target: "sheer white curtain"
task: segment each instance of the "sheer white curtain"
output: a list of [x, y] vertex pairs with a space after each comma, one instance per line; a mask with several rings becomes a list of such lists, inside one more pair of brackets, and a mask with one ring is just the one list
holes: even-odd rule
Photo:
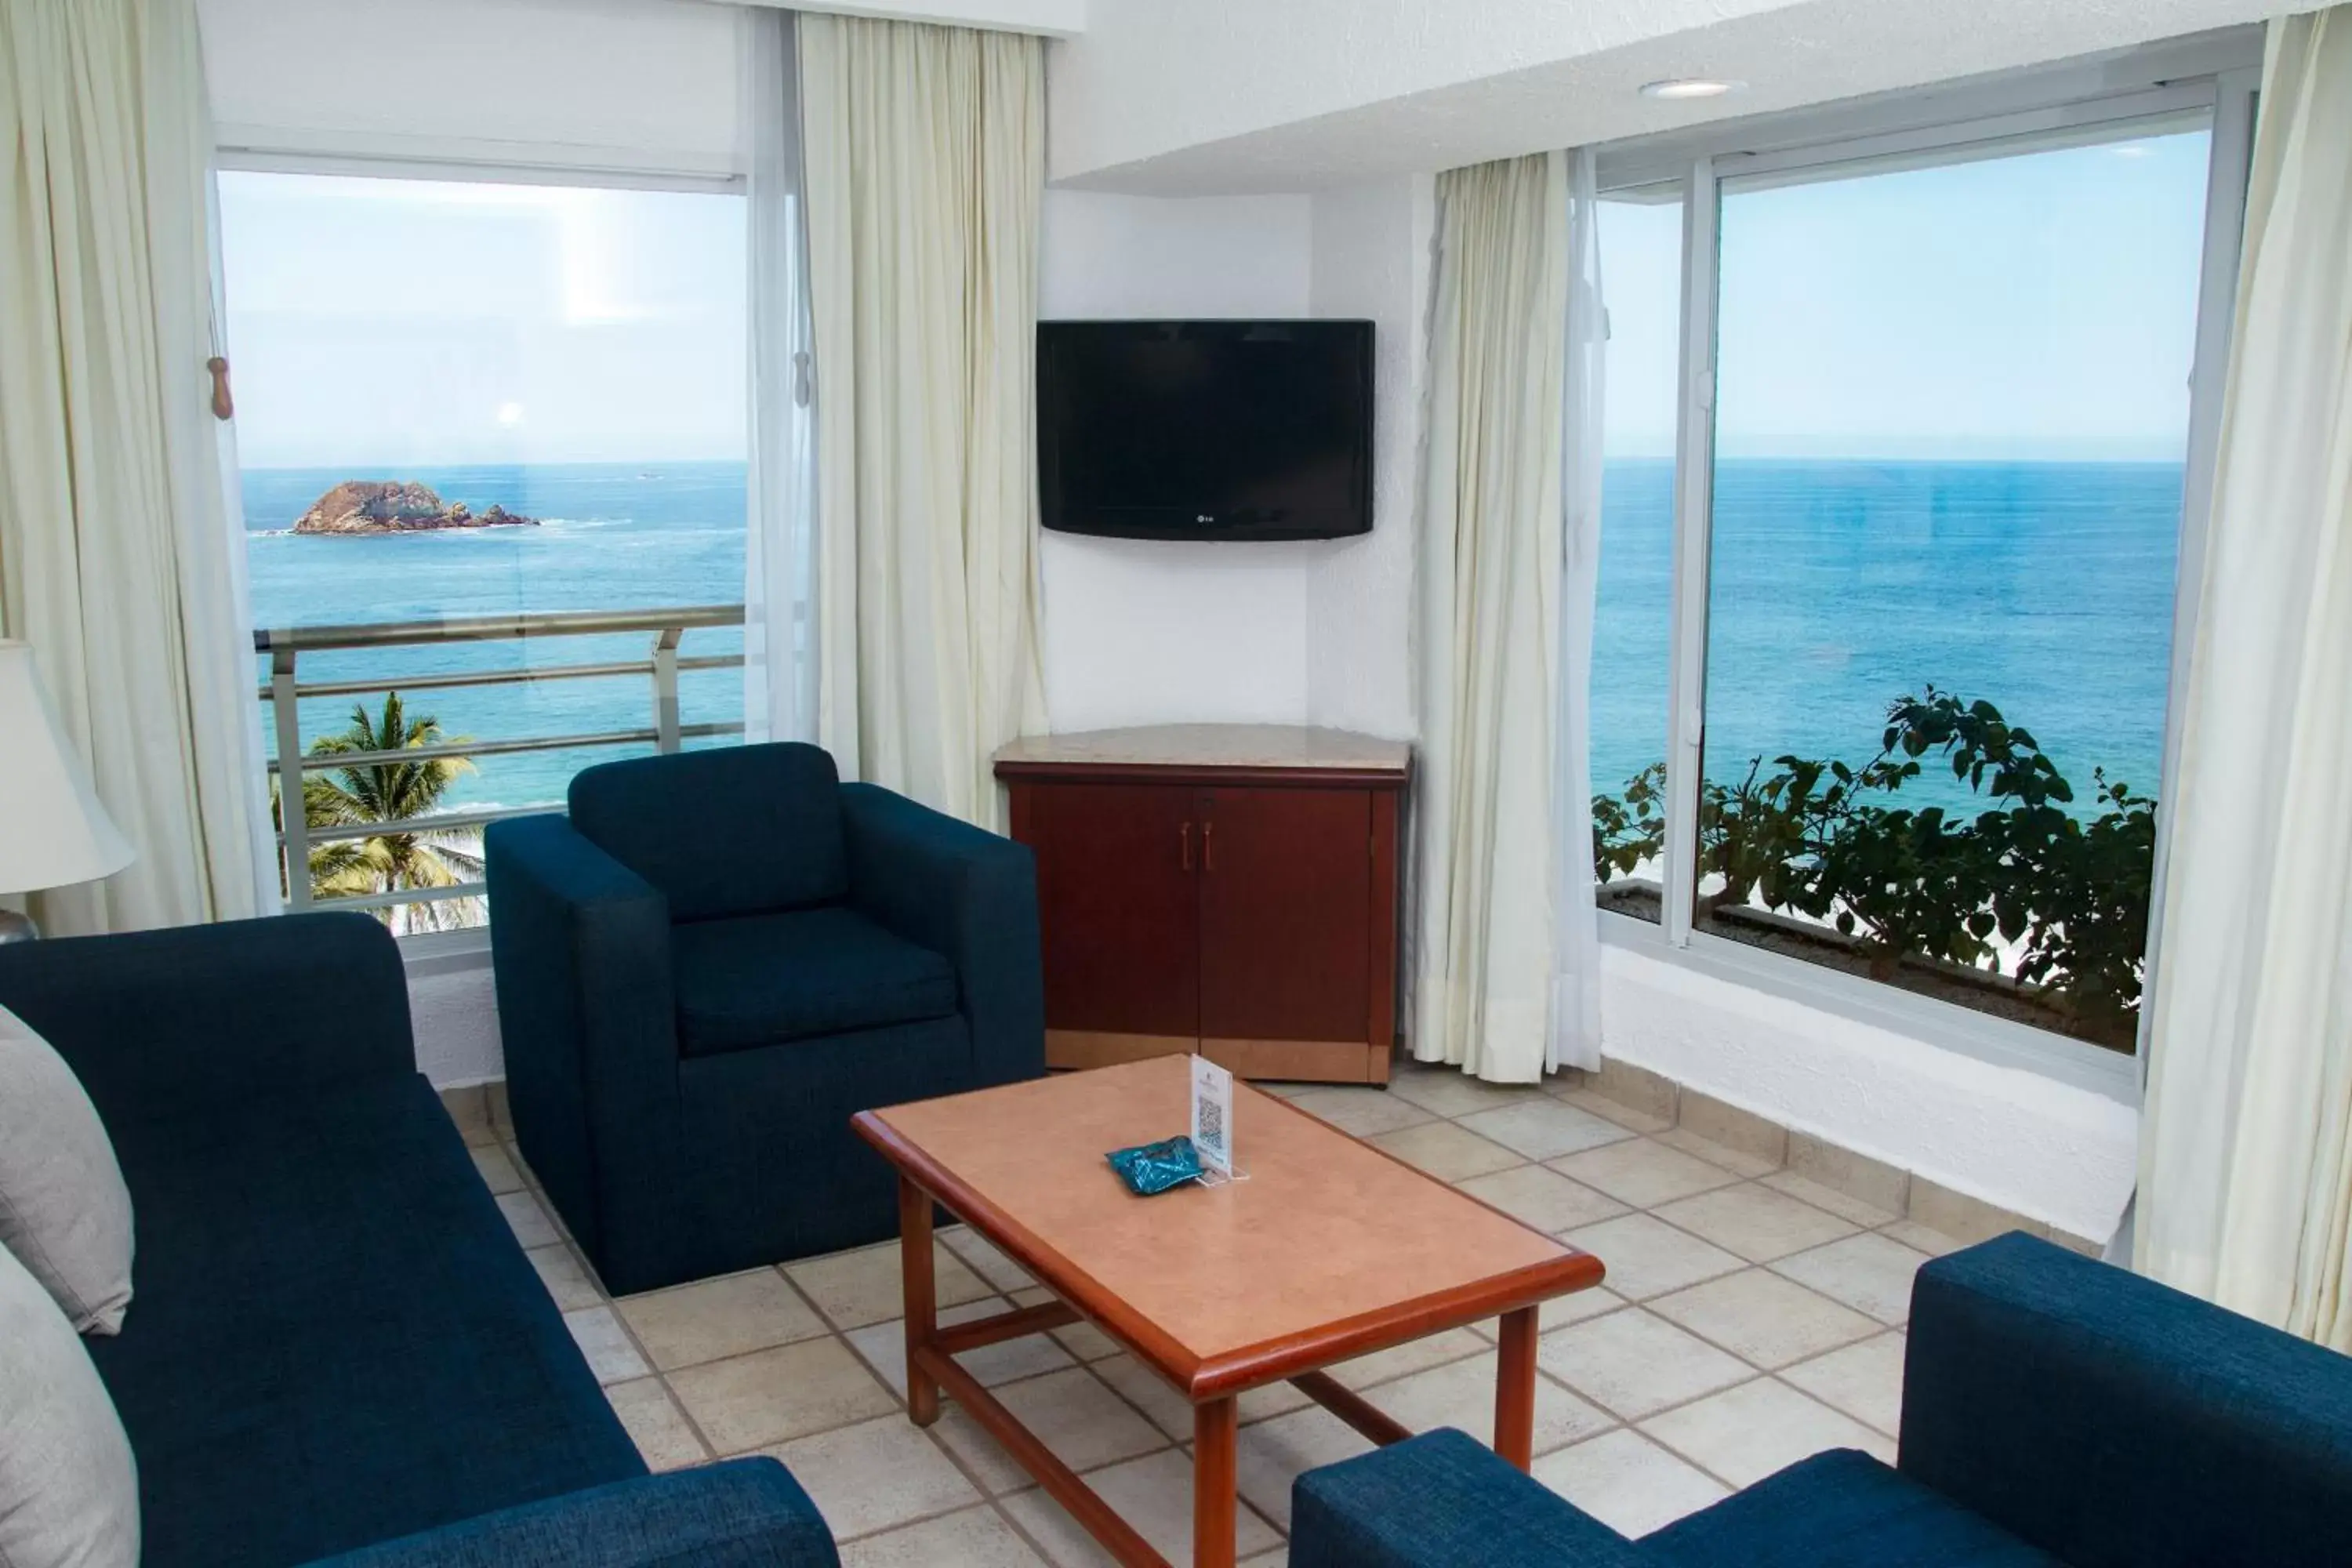
[[742, 19], [749, 135], [751, 453], [746, 553], [745, 710], [748, 740], [816, 740], [819, 647], [816, 593], [814, 375], [803, 216], [800, 98], [793, 16], [787, 11], [761, 7], [747, 10]]
[[2179, 781], [2165, 809], [2169, 837], [2143, 1131], [2134, 1263], [2151, 1276], [2335, 1348], [2352, 1351], [2352, 6], [2271, 24], [2205, 572], [2189, 673]]
[[1554, 783], [1554, 944], [1547, 1067], [1596, 1069], [1601, 1062], [1601, 955], [1595, 903], [1590, 765], [1591, 670], [1600, 549], [1607, 327], [1600, 257], [1595, 155], [1589, 147], [1570, 155], [1570, 289], [1566, 317], [1563, 446], [1563, 517], [1558, 652], [1559, 708]]
[[241, 551], [223, 483], [223, 440], [209, 410], [214, 296], [209, 116], [193, 0], [7, 0], [0, 17], [0, 631], [30, 641], [64, 725], [89, 759], [100, 795], [139, 858], [108, 881], [42, 894], [35, 912], [53, 932], [86, 932], [243, 917], [275, 908], [277, 886], [264, 851], [267, 819]]
[[1001, 826], [1002, 806], [990, 760], [1000, 744], [1045, 722], [1039, 647], [1034, 414], [1034, 342], [1044, 160], [1044, 47], [1037, 37], [916, 24], [806, 15], [798, 24], [812, 304], [821, 403], [817, 431], [818, 734], [844, 771], [982, 825]]
[[1565, 393], [1571, 247], [1568, 155], [1557, 152], [1451, 171], [1439, 176], [1438, 255], [1430, 343], [1431, 377], [1422, 498], [1421, 630], [1422, 744], [1415, 816], [1418, 900], [1411, 1048], [1419, 1060], [1452, 1063], [1491, 1081], [1536, 1081], [1551, 1052], [1556, 892], [1561, 878], [1553, 852], [1560, 665]]

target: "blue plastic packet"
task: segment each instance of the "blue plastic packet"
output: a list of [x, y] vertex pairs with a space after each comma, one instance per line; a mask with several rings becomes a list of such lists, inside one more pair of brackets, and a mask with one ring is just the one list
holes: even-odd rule
[[1183, 1183], [1201, 1180], [1202, 1170], [1198, 1154], [1189, 1136], [1180, 1135], [1163, 1141], [1113, 1152], [1105, 1156], [1132, 1191], [1140, 1195], [1154, 1195]]

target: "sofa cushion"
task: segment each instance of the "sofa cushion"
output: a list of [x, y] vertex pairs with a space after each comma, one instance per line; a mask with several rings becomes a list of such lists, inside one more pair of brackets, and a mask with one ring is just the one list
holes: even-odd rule
[[334, 1093], [212, 1105], [205, 1116], [123, 1119], [110, 1129], [141, 1221], [139, 1301], [118, 1337], [87, 1342], [119, 1411], [138, 1465], [147, 1568], [288, 1565], [646, 1471], [434, 1092], [410, 1074], [351, 1081]]
[[108, 1134], [76, 1075], [47, 1042], [5, 1008], [0, 1006], [0, 1240], [51, 1295], [78, 1332], [117, 1333], [132, 1295], [133, 1218], [130, 1197]]
[[684, 1055], [699, 1056], [949, 1016], [958, 1010], [955, 971], [946, 957], [901, 939], [846, 907], [828, 908], [681, 924], [672, 929], [672, 949], [680, 1047]]
[[74, 1330], [45, 1287], [5, 1248], [0, 1248], [0, 1563], [14, 1568], [137, 1568], [140, 1560], [138, 1492], [131, 1455], [120, 1420]]
[[663, 893], [678, 921], [721, 918], [837, 901], [848, 893], [845, 844], [839, 809], [837, 773], [830, 754], [811, 744], [786, 742], [717, 749], [600, 764], [574, 775], [568, 791], [570, 819], [580, 833]]
[[1675, 1568], [1736, 1564], [1740, 1568], [2059, 1568], [2059, 1561], [1864, 1453], [1842, 1448], [1816, 1455], [1642, 1540], [1643, 1552]]

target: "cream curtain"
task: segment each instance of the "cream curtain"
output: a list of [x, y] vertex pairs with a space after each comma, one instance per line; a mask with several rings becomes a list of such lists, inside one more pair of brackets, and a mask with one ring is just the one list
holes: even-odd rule
[[818, 736], [845, 771], [969, 820], [999, 826], [1003, 810], [990, 764], [994, 749], [1045, 720], [1039, 649], [1033, 389], [1038, 232], [1044, 171], [1043, 44], [1031, 36], [808, 15], [799, 19], [811, 286], [817, 374]]
[[2342, 1351], [2352, 1342], [2352, 7], [2273, 22], [2260, 108], [2205, 574], [2189, 674], [2179, 781], [2166, 811], [2169, 836], [2143, 1138], [2134, 1263], [2153, 1277]]
[[209, 158], [213, 148], [193, 0], [10, 0], [0, 7], [0, 130], [12, 142], [0, 163], [0, 629], [31, 642], [64, 725], [89, 758], [101, 799], [138, 851], [134, 864], [106, 882], [41, 894], [34, 912], [54, 932], [86, 932], [247, 916], [275, 907], [275, 874], [267, 870], [250, 626], [244, 614], [241, 546], [226, 517], [219, 435], [208, 409], [212, 308]]
[[1452, 171], [1439, 176], [1439, 250], [1430, 341], [1431, 374], [1422, 500], [1420, 671], [1423, 742], [1416, 805], [1417, 909], [1412, 1050], [1420, 1060], [1449, 1062], [1495, 1082], [1539, 1079], [1549, 1051], [1558, 867], [1552, 856], [1562, 571], [1563, 441], [1570, 247], [1568, 154], [1554, 153]]

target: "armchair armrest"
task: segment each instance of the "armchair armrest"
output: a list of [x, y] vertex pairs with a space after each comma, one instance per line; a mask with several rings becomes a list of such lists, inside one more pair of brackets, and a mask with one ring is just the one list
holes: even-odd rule
[[1632, 1543], [1456, 1429], [1444, 1428], [1298, 1476], [1293, 1489], [1290, 1568], [1648, 1568], [1654, 1562]]
[[412, 1074], [416, 1071], [405, 975], [396, 943], [382, 923], [362, 913], [308, 914], [102, 936], [51, 939], [0, 947], [0, 1001], [50, 1042], [73, 1068], [104, 1119], [132, 1119], [155, 1107], [176, 1112], [265, 1095], [321, 1093], [355, 1078]]
[[1038, 1077], [1044, 1072], [1044, 1002], [1034, 862], [1029, 848], [871, 784], [849, 784], [840, 789], [853, 905], [897, 935], [949, 957], [957, 971], [961, 1005], [972, 1035], [976, 1088]]
[[2352, 1360], [2116, 1268], [2016, 1233], [1929, 1263], [1916, 1276], [1906, 1358], [1899, 1468], [2068, 1563], [2088, 1565], [2336, 1561], [2352, 1535]]
[[838, 1554], [818, 1510], [782, 1465], [771, 1458], [752, 1458], [578, 1491], [322, 1560], [312, 1568], [838, 1568]]
[[665, 895], [553, 814], [494, 822], [484, 835], [495, 985], [512, 1117], [525, 1154], [566, 1222], [595, 1258], [609, 1288], [625, 1294], [660, 1276], [662, 1261], [601, 1249], [608, 1217], [635, 1205], [645, 1223], [612, 1226], [618, 1233], [660, 1239], [677, 1233], [678, 1149], [677, 1066], [669, 906]]

